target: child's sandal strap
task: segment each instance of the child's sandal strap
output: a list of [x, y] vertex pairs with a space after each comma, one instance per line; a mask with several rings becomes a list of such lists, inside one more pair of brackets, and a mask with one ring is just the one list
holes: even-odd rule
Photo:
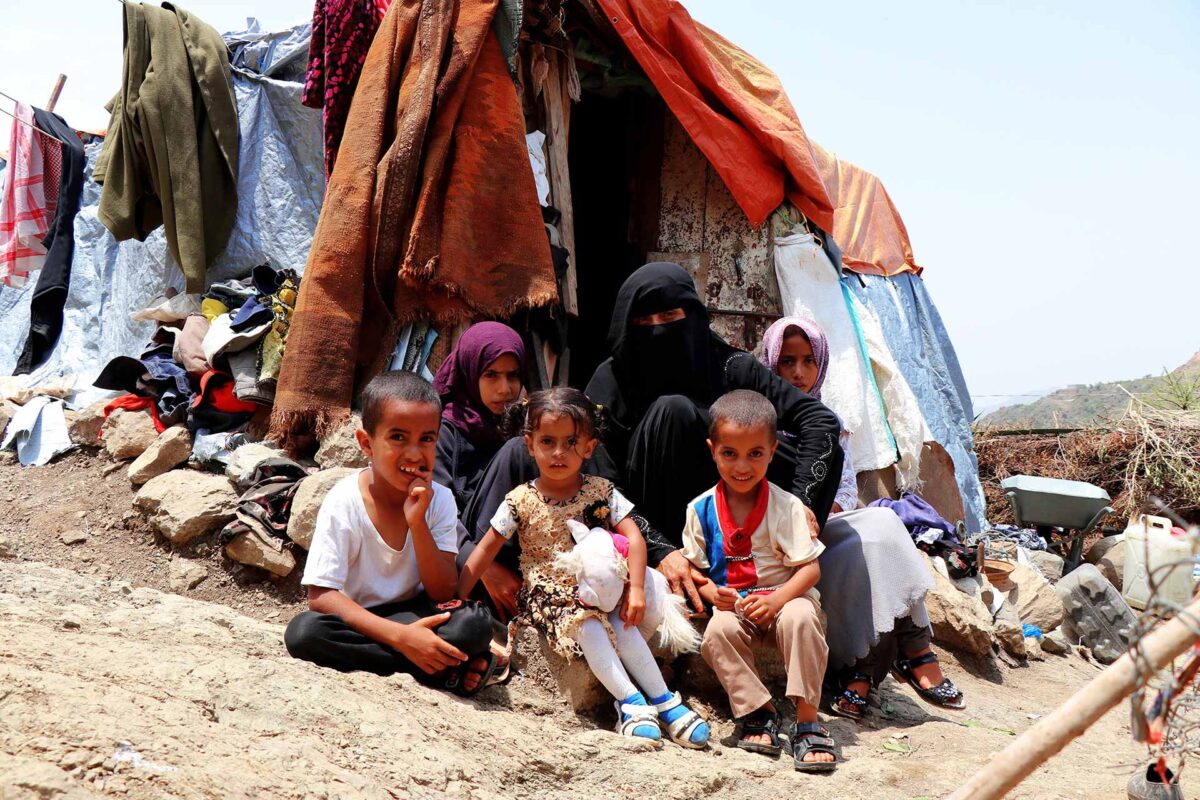
[[905, 671], [910, 671], [915, 668], [933, 663], [939, 663], [937, 655], [933, 651], [914, 657], [901, 657], [896, 660], [901, 669]]
[[[826, 728], [816, 723], [797, 723], [792, 730], [791, 743], [795, 769], [804, 772], [827, 772], [835, 770], [839, 761], [835, 750], [836, 744]], [[834, 760], [826, 762], [804, 761], [805, 757], [810, 754], [829, 754]]]

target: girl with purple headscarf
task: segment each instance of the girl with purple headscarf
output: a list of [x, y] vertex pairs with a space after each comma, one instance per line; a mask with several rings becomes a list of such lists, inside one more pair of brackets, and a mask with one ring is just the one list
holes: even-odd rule
[[442, 400], [443, 408], [434, 479], [451, 489], [461, 513], [488, 464], [504, 442], [499, 426], [500, 417], [507, 405], [517, 400], [521, 394], [525, 363], [525, 348], [519, 333], [499, 322], [481, 322], [467, 329], [436, 373], [434, 385]]
[[[525, 349], [520, 334], [505, 324], [488, 321], [476, 324], [466, 330], [437, 372], [433, 383], [443, 402], [442, 421], [437, 445], [434, 480], [451, 489], [461, 517], [489, 465], [506, 440], [500, 430], [500, 419], [505, 407], [520, 398], [525, 370]], [[522, 583], [516, 569], [514, 553], [504, 553], [505, 557], [493, 563], [481, 579], [494, 608], [503, 620], [516, 614], [516, 595]], [[474, 546], [464, 526], [459, 524], [459, 562], [460, 569]]]
[[[832, 709], [836, 714], [857, 720], [863, 716], [871, 688], [879, 683], [889, 671], [912, 686], [923, 700], [944, 708], [963, 708], [963, 694], [942, 673], [930, 646], [931, 636], [924, 598], [934, 582], [902, 522], [889, 508], [858, 508], [857, 481], [849, 449], [849, 432], [843, 430], [840, 440], [844, 453], [844, 466], [831, 516], [819, 535], [826, 548], [820, 559], [821, 578], [817, 585], [828, 620], [829, 669], [837, 684]], [[818, 323], [802, 317], [784, 317], [769, 327], [764, 336], [761, 360], [770, 369], [802, 391], [818, 399], [829, 365], [828, 340]]]

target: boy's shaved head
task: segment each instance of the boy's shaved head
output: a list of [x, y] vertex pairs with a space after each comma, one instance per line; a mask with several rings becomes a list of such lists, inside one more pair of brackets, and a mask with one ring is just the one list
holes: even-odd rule
[[368, 434], [373, 433], [380, 420], [386, 403], [390, 401], [413, 402], [432, 405], [441, 411], [441, 400], [431, 383], [415, 373], [397, 370], [381, 373], [371, 380], [362, 391], [360, 395], [360, 406], [363, 428]]
[[718, 440], [719, 427], [723, 422], [745, 428], [765, 428], [772, 439], [776, 435], [777, 425], [777, 415], [774, 406], [761, 394], [748, 390], [735, 390], [720, 397], [710, 408], [710, 421], [709, 436], [714, 441]]

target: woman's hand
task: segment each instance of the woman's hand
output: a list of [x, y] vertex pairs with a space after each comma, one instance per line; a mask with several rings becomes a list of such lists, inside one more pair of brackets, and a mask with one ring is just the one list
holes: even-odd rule
[[517, 600], [517, 594], [521, 587], [522, 581], [519, 575], [508, 567], [494, 560], [484, 572], [481, 579], [499, 614], [501, 622], [506, 622], [517, 615], [518, 611]]
[[835, 502], [832, 506], [830, 511], [830, 515], [843, 513], [844, 509], [839, 504]]
[[672, 592], [688, 601], [698, 615], [704, 613], [704, 605], [697, 587], [709, 583], [708, 579], [691, 565], [679, 550], [675, 550], [662, 559], [657, 568], [659, 572], [667, 578], [669, 586]]
[[643, 621], [646, 609], [646, 602], [643, 588], [630, 585], [627, 589], [623, 606], [619, 617], [624, 621], [626, 629], [639, 627]]

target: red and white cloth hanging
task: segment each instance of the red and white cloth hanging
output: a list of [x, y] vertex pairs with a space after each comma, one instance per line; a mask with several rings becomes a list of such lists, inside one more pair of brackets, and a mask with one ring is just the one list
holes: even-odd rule
[[[44, 153], [44, 145], [53, 143], [34, 129], [34, 116], [32, 108], [17, 101], [11, 135], [8, 170], [0, 203], [0, 278], [6, 286], [23, 286], [30, 274], [43, 267], [46, 250], [42, 243], [54, 215], [58, 178], [54, 173], [61, 169], [61, 151], [56, 147], [48, 147]], [[46, 186], [52, 178], [53, 195], [48, 197]]]

